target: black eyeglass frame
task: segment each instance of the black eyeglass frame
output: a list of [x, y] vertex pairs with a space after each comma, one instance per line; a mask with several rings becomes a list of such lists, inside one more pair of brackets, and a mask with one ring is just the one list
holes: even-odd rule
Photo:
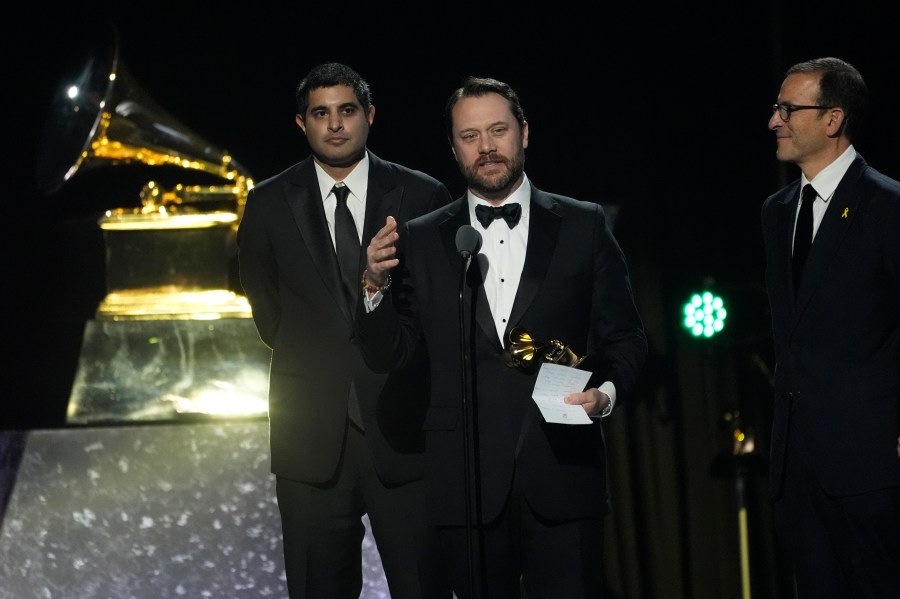
[[801, 110], [814, 109], [827, 110], [835, 107], [832, 106], [810, 105], [797, 105], [776, 103], [772, 105], [773, 113], [777, 111], [782, 121], [789, 122], [793, 112]]

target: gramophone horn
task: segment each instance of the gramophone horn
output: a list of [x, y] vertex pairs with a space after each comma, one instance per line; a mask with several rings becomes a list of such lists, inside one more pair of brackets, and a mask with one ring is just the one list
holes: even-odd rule
[[575, 367], [583, 361], [584, 357], [579, 357], [567, 346], [558, 340], [544, 341], [537, 341], [525, 328], [517, 327], [509, 331], [509, 343], [504, 352], [504, 361], [507, 366], [517, 368], [526, 372], [532, 371], [540, 362], [548, 362]]
[[53, 100], [45, 126], [37, 160], [36, 173], [38, 189], [46, 195], [55, 192], [77, 172], [94, 166], [135, 162], [150, 165], [171, 165], [210, 173], [243, 187], [252, 184], [248, 173], [226, 152], [209, 143], [158, 106], [133, 78], [120, 60], [117, 35], [113, 29], [113, 51], [106, 57], [91, 56], [80, 73], [63, 83]]
[[523, 368], [532, 364], [534, 360], [537, 349], [535, 342], [530, 333], [524, 329], [520, 328], [515, 328], [510, 332], [509, 337], [510, 342], [504, 353], [505, 362], [507, 366]]

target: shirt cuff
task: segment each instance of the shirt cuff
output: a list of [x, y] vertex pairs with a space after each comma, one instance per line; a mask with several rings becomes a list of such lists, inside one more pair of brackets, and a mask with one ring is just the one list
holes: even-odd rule
[[604, 409], [600, 415], [601, 419], [610, 415], [614, 407], [616, 399], [616, 392], [614, 384], [610, 381], [606, 381], [600, 385], [598, 389], [608, 395], [610, 399], [609, 405]]
[[383, 297], [383, 292], [376, 292], [370, 296], [368, 292], [363, 291], [365, 312], [370, 313], [376, 309], [380, 303]]

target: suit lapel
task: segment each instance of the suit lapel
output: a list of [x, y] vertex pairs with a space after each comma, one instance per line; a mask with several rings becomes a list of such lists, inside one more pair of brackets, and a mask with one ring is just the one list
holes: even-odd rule
[[804, 306], [819, 286], [831, 260], [857, 215], [860, 195], [856, 190], [864, 168], [861, 158], [857, 157], [843, 177], [829, 202], [812, 244], [797, 297], [798, 307]]
[[366, 248], [379, 229], [384, 226], [387, 216], [393, 216], [397, 218], [400, 213], [404, 189], [403, 185], [398, 185], [391, 176], [383, 161], [369, 151], [369, 178], [360, 255], [360, 273], [365, 266], [366, 258]]
[[504, 338], [508, 336], [510, 330], [518, 325], [529, 329], [529, 323], [520, 321], [532, 302], [546, 276], [558, 237], [561, 217], [556, 213], [556, 204], [548, 195], [532, 187], [527, 248], [523, 270], [513, 305], [510, 318]]
[[796, 295], [793, 285], [792, 272], [793, 235], [796, 217], [800, 194], [800, 185], [798, 180], [797, 184], [792, 186], [785, 194], [783, 199], [778, 205], [779, 212], [777, 222], [778, 229], [777, 234], [778, 254], [781, 258], [776, 266], [778, 279], [782, 282], [782, 287], [792, 303]]
[[289, 182], [283, 184], [286, 199], [297, 227], [324, 285], [348, 319], [352, 321], [352, 315], [348, 309], [342, 287], [334, 246], [330, 236], [324, 210], [324, 204], [318, 186], [312, 158], [308, 158], [302, 162]]
[[[369, 165], [368, 186], [365, 204], [365, 213], [357, 271], [361, 274], [365, 268], [367, 259], [366, 252], [369, 242], [384, 224], [388, 215], [399, 218], [404, 190], [403, 185], [398, 185], [383, 161], [369, 151]], [[361, 287], [356, 301], [361, 301], [362, 292]]]
[[[483, 258], [483, 254], [479, 254], [470, 261], [469, 267], [466, 273], [466, 283], [463, 295], [464, 308], [471, 314], [474, 301], [475, 315], [475, 320], [479, 327], [495, 345], [499, 346], [496, 329], [484, 289], [483, 280], [483, 264], [479, 257]], [[447, 218], [439, 225], [444, 251], [449, 264], [456, 265], [454, 272], [457, 282], [462, 274], [463, 260], [456, 246], [456, 234], [462, 226], [470, 224], [467, 195], [463, 196], [447, 206], [446, 211]]]

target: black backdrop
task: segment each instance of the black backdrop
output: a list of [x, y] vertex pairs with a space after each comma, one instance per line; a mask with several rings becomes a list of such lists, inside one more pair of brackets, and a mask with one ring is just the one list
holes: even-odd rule
[[[430, 172], [459, 194], [463, 188], [444, 135], [443, 101], [465, 74], [488, 75], [509, 81], [521, 96], [531, 128], [525, 171], [538, 187], [618, 207], [616, 232], [630, 260], [638, 300], [653, 348], [638, 407], [613, 424], [612, 437], [620, 440], [619, 488], [663, 496], [645, 511], [678, 512], [660, 524], [676, 530], [675, 550], [687, 556], [693, 541], [717, 525], [691, 522], [704, 486], [691, 483], [692, 472], [705, 472], [709, 452], [697, 450], [698, 438], [718, 436], [719, 410], [736, 405], [754, 417], [763, 441], [768, 421], [765, 375], [771, 366], [767, 306], [761, 287], [763, 268], [758, 212], [765, 197], [800, 173], [775, 161], [773, 136], [765, 127], [785, 69], [793, 62], [830, 54], [854, 63], [867, 79], [872, 97], [868, 126], [855, 145], [872, 166], [900, 179], [900, 160], [895, 141], [900, 135], [900, 42], [884, 3], [870, 0], [845, 3], [775, 0], [759, 4], [703, 1], [653, 7], [642, 3], [577, 10], [556, 2], [525, 6], [356, 6], [258, 2], [237, 8], [161, 2], [153, 5], [82, 3], [76, 8], [23, 9], [32, 16], [8, 24], [4, 95], [7, 168], [3, 238], [7, 309], [4, 397], [0, 428], [62, 427], [84, 326], [105, 294], [104, 243], [96, 222], [105, 209], [140, 205], [137, 194], [146, 180], [192, 183], [184, 172], [134, 165], [81, 172], [50, 197], [35, 190], [34, 158], [51, 98], [66, 74], [83, 66], [85, 56], [98, 51], [110, 23], [119, 28], [121, 57], [133, 76], [161, 106], [200, 135], [232, 153], [259, 182], [306, 156], [306, 144], [294, 123], [294, 85], [311, 66], [329, 60], [347, 61], [372, 83], [376, 115], [369, 146], [379, 156]], [[701, 349], [679, 331], [678, 306], [705, 281], [733, 294], [727, 341]], [[684, 556], [664, 580], [681, 586], [685, 596], [702, 596], [704, 553], [690, 560]], [[620, 546], [630, 547], [636, 535], [657, 536], [637, 507], [619, 520], [638, 524], [622, 536]], [[621, 588], [652, 598], [653, 583], [634, 582], [642, 575], [629, 576], [626, 549], [622, 549]], [[658, 442], [676, 446], [670, 470], [647, 454]], [[730, 489], [720, 490], [722, 519], [730, 522]], [[654, 563], [664, 558], [637, 542], [635, 554]], [[769, 573], [761, 585], [783, 586], [783, 573]], [[769, 548], [768, 532], [757, 544]]]
[[[7, 294], [14, 297], [7, 345], [12, 407], [1, 415], [30, 427], [61, 423], [83, 324], [105, 294], [103, 243], [95, 222], [104, 209], [139, 205], [138, 192], [147, 179], [191, 183], [183, 172], [137, 165], [80, 172], [56, 193], [46, 197], [34, 189], [34, 155], [52, 96], [67, 74], [80, 70], [85, 57], [101, 51], [109, 23], [119, 29], [121, 58], [136, 80], [166, 111], [205, 138], [233, 154], [259, 182], [307, 155], [306, 144], [294, 123], [293, 87], [310, 66], [328, 60], [347, 61], [371, 81], [377, 113], [369, 145], [379, 155], [426, 171], [445, 181], [455, 194], [463, 189], [444, 134], [443, 102], [465, 74], [489, 75], [509, 81], [520, 92], [532, 130], [525, 171], [539, 187], [619, 207], [617, 233], [636, 264], [662, 283], [658, 307], [673, 335], [678, 325], [668, 316], [687, 293], [708, 278], [724, 286], [756, 286], [763, 277], [758, 212], [764, 197], [798, 174], [795, 168], [778, 165], [766, 123], [785, 68], [794, 62], [822, 55], [838, 55], [856, 64], [867, 78], [873, 98], [869, 126], [856, 146], [874, 167], [900, 179], [900, 161], [894, 142], [900, 135], [900, 54], [896, 31], [874, 1], [862, 0], [836, 14], [825, 2], [774, 2], [722, 7], [712, 0], [653, 8], [637, 4], [583, 12], [550, 2], [531, 9], [503, 7], [317, 7], [296, 3], [248, 5], [237, 11], [164, 2], [149, 6], [95, 3], [38, 14], [12, 25], [6, 54], [5, 125], [8, 161], [5, 230]], [[764, 318], [756, 300], [749, 316], [754, 327]]]

